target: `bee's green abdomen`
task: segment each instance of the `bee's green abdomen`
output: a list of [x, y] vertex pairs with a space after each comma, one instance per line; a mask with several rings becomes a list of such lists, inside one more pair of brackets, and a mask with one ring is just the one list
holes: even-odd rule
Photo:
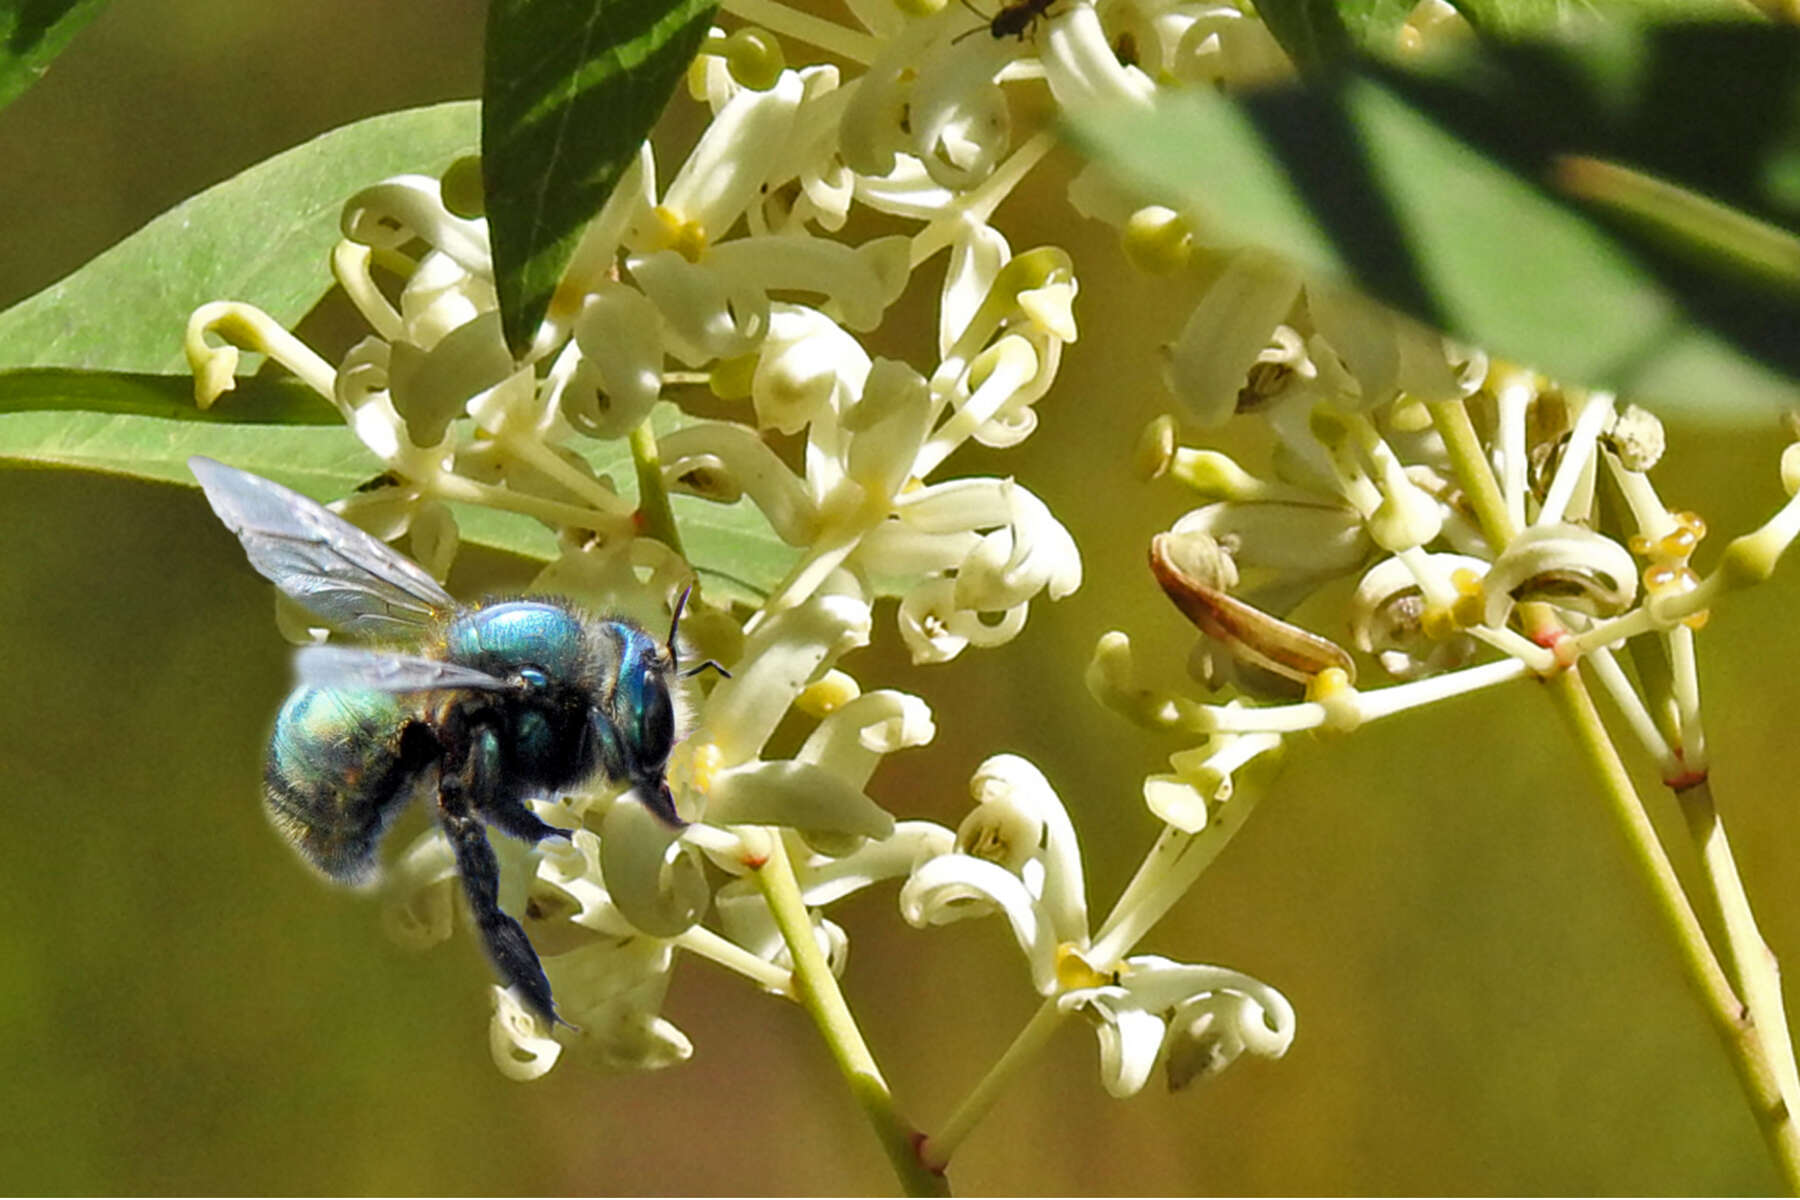
[[277, 717], [265, 766], [265, 802], [272, 822], [309, 862], [333, 880], [355, 885], [369, 881], [375, 873], [377, 845], [388, 824], [414, 793], [421, 765], [415, 712], [395, 694], [377, 691], [299, 688], [289, 696]]

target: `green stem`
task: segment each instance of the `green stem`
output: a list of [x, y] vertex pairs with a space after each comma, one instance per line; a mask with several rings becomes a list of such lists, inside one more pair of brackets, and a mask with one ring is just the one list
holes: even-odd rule
[[638, 515], [642, 534], [661, 542], [681, 557], [685, 556], [668, 494], [663, 482], [660, 455], [654, 431], [648, 418], [631, 432], [629, 440], [634, 462], [639, 499]]
[[950, 1160], [962, 1141], [988, 1113], [1003, 1092], [1023, 1067], [1033, 1060], [1059, 1026], [1064, 1015], [1053, 996], [1044, 1000], [1001, 1057], [964, 1099], [939, 1132], [925, 1140], [920, 1150], [921, 1159], [940, 1172]]
[[1724, 829], [1719, 820], [1708, 780], [1704, 780], [1677, 793], [1680, 808], [1690, 835], [1700, 853], [1704, 878], [1726, 934], [1725, 970], [1744, 1001], [1773, 1066], [1790, 1111], [1800, 1105], [1800, 1074], [1796, 1073], [1793, 1047], [1781, 990], [1779, 965], [1757, 926]]
[[1609, 811], [1626, 843], [1632, 864], [1649, 890], [1659, 918], [1674, 945], [1685, 978], [1694, 991], [1733, 1068], [1767, 1146], [1790, 1194], [1800, 1194], [1800, 1137], [1750, 1012], [1735, 996], [1690, 907], [1625, 768], [1576, 669], [1570, 669], [1546, 682], [1575, 740], [1592, 769]]
[[760, 890], [793, 959], [797, 996], [811, 1015], [838, 1068], [877, 1135], [907, 1195], [938, 1196], [950, 1194], [945, 1175], [926, 1166], [918, 1153], [924, 1136], [898, 1113], [889, 1089], [851, 1013], [816, 937], [779, 832], [769, 831], [770, 855], [753, 871]]
[[1504, 496], [1489, 464], [1463, 400], [1458, 399], [1431, 403], [1426, 405], [1434, 426], [1443, 442], [1457, 476], [1476, 514], [1482, 529], [1497, 552], [1508, 544], [1517, 533], [1507, 512]]

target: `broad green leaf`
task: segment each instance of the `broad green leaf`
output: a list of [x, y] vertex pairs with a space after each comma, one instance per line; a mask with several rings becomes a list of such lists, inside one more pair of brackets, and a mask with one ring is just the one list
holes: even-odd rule
[[518, 354], [528, 347], [587, 221], [596, 215], [637, 153], [710, 26], [717, 0], [490, 0], [481, 134], [485, 200], [506, 342]]
[[1255, 9], [1270, 32], [1301, 72], [1309, 74], [1345, 58], [1355, 46], [1366, 43], [1354, 39], [1336, 0], [1260, 0]]
[[1764, 14], [1749, 0], [1450, 0], [1453, 5], [1477, 30], [1490, 37], [1509, 39], [1591, 28], [1600, 20], [1626, 21], [1681, 20], [1761, 20]]
[[[1800, 308], [1794, 232], [1800, 205], [1787, 183], [1800, 169], [1800, 39], [1793, 30], [1718, 25], [1662, 28], [1564, 43], [1511, 45], [1417, 69], [1366, 60], [1331, 84], [1230, 99], [1197, 92], [1170, 98], [1157, 109], [1095, 114], [1077, 121], [1076, 138], [1151, 199], [1185, 208], [1206, 243], [1268, 245], [1315, 273], [1348, 278], [1376, 297], [1459, 337], [1572, 382], [1623, 389], [1639, 400], [1714, 415], [1760, 418], [1768, 410], [1745, 395], [1800, 397]], [[1695, 390], [1712, 373], [1757, 385]]]
[[51, 60], [64, 49], [70, 39], [104, 7], [106, 0], [0, 0], [0, 106], [8, 104], [45, 73]]
[[226, 424], [341, 425], [339, 412], [312, 390], [289, 376], [254, 376], [243, 379], [210, 409], [200, 410], [194, 400], [194, 379], [189, 375], [160, 375], [51, 368], [0, 371], [0, 413], [51, 411], [130, 414], [180, 421]]
[[256, 304], [285, 326], [296, 323], [332, 285], [328, 256], [339, 235], [339, 210], [352, 193], [384, 177], [403, 172], [437, 172], [475, 148], [477, 113], [474, 102], [456, 102], [380, 116], [332, 131], [257, 165], [175, 207], [62, 280], [0, 314], [0, 368], [50, 366], [160, 373], [184, 371], [181, 341], [189, 313], [209, 300], [234, 299]]
[[[0, 465], [58, 466], [197, 487], [186, 466], [188, 456], [200, 453], [273, 479], [323, 502], [341, 498], [378, 475], [381, 467], [343, 425], [278, 427], [47, 407], [36, 411], [0, 411]], [[755, 507], [746, 500], [727, 506], [678, 495], [671, 498], [686, 550], [714, 597], [756, 603], [784, 574], [796, 553], [777, 539]], [[462, 541], [547, 562], [559, 554], [554, 533], [529, 518], [486, 508], [452, 504]], [[579, 446], [598, 474], [610, 476], [624, 497], [635, 498], [635, 480], [628, 445], [623, 440]], [[656, 408], [654, 422], [665, 432], [685, 420], [671, 404]]]

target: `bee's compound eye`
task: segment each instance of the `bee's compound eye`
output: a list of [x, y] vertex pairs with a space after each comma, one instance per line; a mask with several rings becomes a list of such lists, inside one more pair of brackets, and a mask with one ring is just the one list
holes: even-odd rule
[[548, 675], [539, 667], [522, 667], [518, 672], [519, 679], [527, 686], [533, 689], [546, 689], [549, 685]]
[[639, 743], [643, 750], [657, 762], [665, 760], [674, 741], [674, 717], [672, 703], [666, 686], [658, 672], [646, 669], [641, 679], [641, 707], [639, 717]]

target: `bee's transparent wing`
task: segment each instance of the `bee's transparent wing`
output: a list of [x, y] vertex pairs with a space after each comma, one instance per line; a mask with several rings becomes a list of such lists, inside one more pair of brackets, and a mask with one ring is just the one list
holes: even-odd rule
[[197, 455], [188, 464], [218, 517], [239, 538], [253, 567], [279, 589], [336, 630], [356, 635], [394, 637], [415, 633], [457, 604], [426, 572], [377, 539], [361, 531], [312, 500], [271, 481]]
[[322, 689], [358, 689], [400, 692], [455, 688], [494, 690], [509, 688], [508, 681], [465, 666], [426, 657], [398, 654], [365, 648], [315, 644], [298, 649], [294, 658], [297, 684]]

